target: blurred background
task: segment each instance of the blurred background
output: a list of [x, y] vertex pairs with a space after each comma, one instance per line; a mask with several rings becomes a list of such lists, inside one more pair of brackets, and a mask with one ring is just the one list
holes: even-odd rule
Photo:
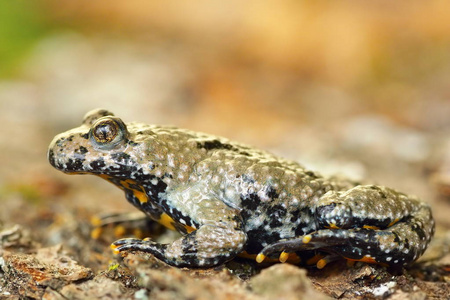
[[0, 1], [0, 204], [0, 221], [21, 223], [48, 218], [49, 211], [65, 212], [68, 207], [96, 212], [103, 211], [131, 210], [120, 191], [97, 178], [60, 174], [49, 165], [46, 158], [48, 144], [56, 134], [80, 125], [85, 112], [98, 107], [107, 108], [126, 121], [169, 124], [224, 136], [262, 148], [295, 160], [324, 174], [336, 173], [393, 187], [418, 195], [433, 205], [439, 224], [449, 229], [450, 195], [450, 11], [447, 1], [347, 1], [343, 2], [315, 1], [165, 1], [47, 1]]

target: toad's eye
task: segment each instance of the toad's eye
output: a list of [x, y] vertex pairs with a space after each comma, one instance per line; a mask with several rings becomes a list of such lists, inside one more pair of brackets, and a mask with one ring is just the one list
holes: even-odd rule
[[103, 117], [96, 121], [92, 127], [90, 133], [91, 141], [101, 148], [105, 148], [110, 149], [114, 147], [118, 144], [122, 142], [126, 139], [128, 132], [125, 125], [119, 118], [113, 117]]

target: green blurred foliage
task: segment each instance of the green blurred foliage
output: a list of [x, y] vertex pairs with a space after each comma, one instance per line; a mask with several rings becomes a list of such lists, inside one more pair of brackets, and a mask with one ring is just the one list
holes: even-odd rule
[[15, 72], [21, 61], [31, 49], [35, 42], [48, 33], [51, 27], [45, 18], [44, 12], [37, 2], [31, 1], [0, 1], [0, 77], [5, 77], [12, 76]]

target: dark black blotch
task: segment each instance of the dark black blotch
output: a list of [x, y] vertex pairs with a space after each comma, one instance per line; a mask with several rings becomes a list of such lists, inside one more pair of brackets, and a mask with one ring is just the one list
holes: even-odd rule
[[[393, 220], [390, 218], [379, 219], [375, 218], [358, 218], [354, 217], [352, 220], [352, 224], [351, 228], [360, 228], [366, 225], [369, 226], [373, 226], [377, 227], [381, 229], [385, 229], [389, 227], [387, 226], [392, 223]], [[407, 218], [403, 218], [398, 222], [406, 222]]]
[[414, 223], [411, 227], [411, 230], [417, 234], [420, 240], [422, 240], [426, 238], [426, 235], [424, 230], [418, 225]]
[[83, 161], [78, 159], [69, 159], [67, 162], [67, 170], [72, 170], [76, 171], [84, 169], [83, 168]]
[[248, 239], [247, 238], [246, 252], [250, 254], [256, 254], [260, 252], [263, 248], [263, 245], [259, 242], [263, 241], [270, 245], [280, 240], [280, 236], [278, 232], [275, 231], [267, 232], [263, 227], [247, 231], [247, 235]]
[[243, 210], [242, 208], [241, 214], [245, 220], [249, 215], [250, 215], [257, 209], [261, 202], [260, 198], [259, 197], [256, 193], [252, 193], [245, 196], [245, 197], [241, 195], [241, 203]]
[[78, 150], [79, 153], [82, 154], [86, 154], [88, 152], [87, 148], [83, 147], [85, 146], [80, 146]]
[[104, 169], [106, 165], [106, 164], [103, 159], [99, 158], [101, 159], [98, 159], [90, 163], [90, 165], [93, 170]]
[[269, 208], [268, 213], [270, 216], [270, 221], [269, 225], [271, 228], [275, 228], [280, 227], [284, 224], [280, 221], [286, 216], [286, 210], [282, 205], [276, 204], [278, 205], [274, 205]]
[[126, 164], [130, 161], [131, 157], [129, 154], [122, 152], [117, 152], [119, 153], [115, 153], [111, 154], [111, 157], [114, 161]]
[[167, 185], [162, 179], [155, 176], [149, 175], [154, 178], [150, 178], [150, 181], [152, 181], [155, 179], [157, 180], [157, 184], [156, 185], [150, 184], [149, 186], [151, 190], [154, 194], [164, 193], [166, 191], [167, 187]]
[[182, 252], [185, 254], [194, 254], [198, 252], [198, 250], [196, 246], [197, 245], [196, 238], [196, 231], [194, 231], [190, 234], [185, 236], [182, 240]]
[[127, 143], [128, 145], [133, 146], [138, 146], [139, 144], [131, 140], [128, 140]]
[[233, 148], [233, 146], [229, 144], [225, 144], [221, 142], [218, 140], [212, 140], [210, 141], [206, 141], [202, 143], [201, 142], [197, 142], [197, 148], [202, 148], [208, 150], [219, 149], [223, 149], [232, 150]]
[[313, 172], [311, 171], [306, 171], [305, 174], [311, 177], [316, 179], [320, 177]]
[[272, 186], [270, 186], [267, 188], [267, 192], [266, 192], [268, 197], [272, 199], [275, 199], [279, 197], [279, 195], [276, 191]]
[[62, 138], [58, 139], [55, 143], [58, 147], [62, 148], [64, 147], [64, 143], [66, 140], [65, 138]]
[[247, 152], [240, 149], [239, 148], [232, 145], [231, 144], [223, 143], [216, 139], [213, 140], [201, 142], [197, 142], [197, 148], [202, 149], [204, 149], [208, 151], [213, 150], [230, 150], [242, 155], [246, 156], [250, 156], [251, 155]]

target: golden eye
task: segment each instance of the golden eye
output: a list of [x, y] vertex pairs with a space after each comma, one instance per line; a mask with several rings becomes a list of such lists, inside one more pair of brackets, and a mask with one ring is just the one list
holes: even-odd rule
[[106, 148], [110, 149], [119, 143], [124, 141], [127, 137], [128, 133], [126, 126], [119, 118], [113, 117], [103, 117], [95, 122], [90, 131], [91, 140], [98, 146], [106, 149]]
[[116, 136], [117, 136], [119, 131], [119, 127], [117, 123], [112, 120], [104, 120], [100, 122], [94, 127], [92, 132], [93, 136], [97, 142], [103, 144], [112, 142]]

